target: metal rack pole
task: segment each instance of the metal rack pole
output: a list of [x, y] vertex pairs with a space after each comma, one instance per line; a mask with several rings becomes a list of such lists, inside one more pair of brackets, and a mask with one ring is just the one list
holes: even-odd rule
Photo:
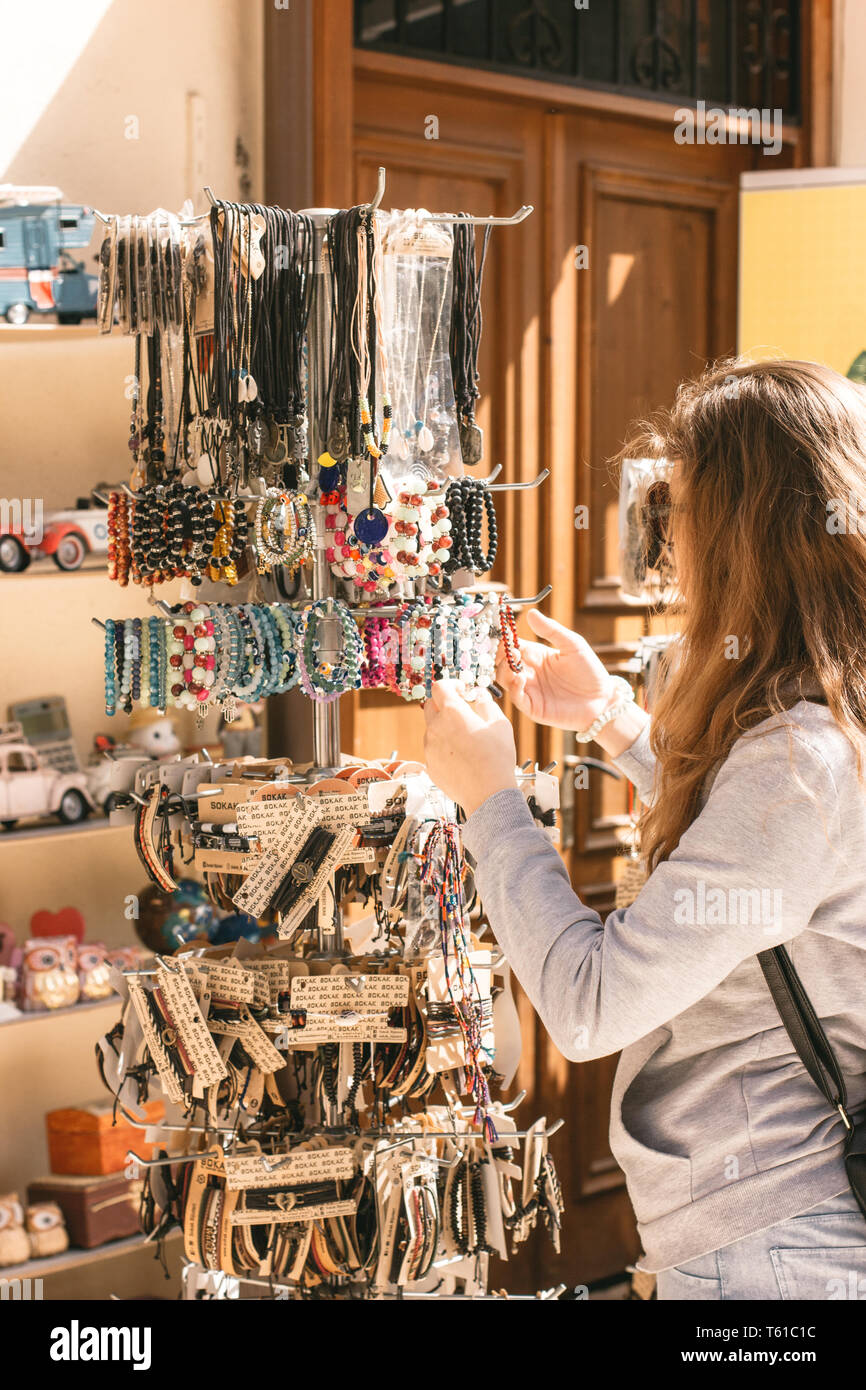
[[[315, 230], [313, 253], [314, 284], [307, 337], [308, 353], [308, 430], [310, 475], [315, 478], [318, 457], [326, 449], [326, 441], [320, 434], [323, 423], [323, 407], [326, 394], [332, 305], [330, 280], [325, 259], [322, 253], [328, 212], [318, 210], [312, 214]], [[327, 703], [313, 702], [313, 756], [315, 764], [321, 769], [337, 769], [340, 763], [340, 734], [339, 699]], [[312, 575], [312, 595], [314, 600], [334, 596], [334, 581], [326, 557], [326, 538], [323, 509], [318, 503], [314, 506], [317, 528], [317, 538]]]
[[[324, 405], [327, 396], [332, 314], [332, 294], [327, 258], [323, 253], [328, 218], [332, 215], [332, 210], [317, 209], [308, 211], [314, 226], [312, 273], [314, 277], [307, 337], [309, 474], [312, 480], [316, 478], [318, 457], [326, 448], [327, 442], [321, 431], [328, 429]], [[312, 702], [313, 730], [313, 762], [320, 771], [336, 770], [340, 765], [340, 699], [327, 702]], [[311, 578], [312, 596], [314, 600], [335, 596], [334, 580], [326, 556], [326, 535], [323, 506], [313, 503], [317, 534]], [[345, 952], [341, 910], [335, 905], [334, 933], [327, 944], [321, 917], [318, 923], [317, 935], [318, 955], [323, 956], [342, 956]], [[336, 1115], [330, 1115], [331, 1122], [336, 1122]]]

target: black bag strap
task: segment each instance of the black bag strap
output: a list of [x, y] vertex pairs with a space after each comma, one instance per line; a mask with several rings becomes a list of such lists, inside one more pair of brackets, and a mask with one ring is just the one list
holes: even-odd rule
[[813, 1081], [833, 1108], [839, 1112], [850, 1135], [853, 1125], [847, 1111], [847, 1094], [844, 1079], [833, 1049], [785, 947], [780, 946], [758, 953], [757, 958], [785, 1028], [796, 1051]]

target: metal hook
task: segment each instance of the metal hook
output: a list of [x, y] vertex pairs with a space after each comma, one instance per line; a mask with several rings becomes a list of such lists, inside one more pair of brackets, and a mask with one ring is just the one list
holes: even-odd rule
[[518, 598], [512, 597], [507, 600], [510, 606], [513, 607], [538, 604], [552, 592], [552, 585], [548, 584], [536, 595], [529, 597]]
[[[523, 482], [488, 484], [490, 492], [529, 490], [537, 487], [550, 476], [550, 470], [546, 468], [539, 473], [535, 479]], [[481, 480], [479, 481], [485, 482], [488, 480]]]
[[378, 209], [384, 196], [386, 185], [386, 170], [384, 166], [379, 166], [378, 171], [378, 175], [377, 190], [373, 200], [368, 206], [368, 211], [373, 212]]
[[217, 205], [217, 201], [210, 187], [205, 185], [203, 190], [209, 201], [212, 207]]
[[484, 216], [465, 216], [461, 214], [443, 214], [431, 215], [429, 221], [445, 223], [466, 222], [476, 225], [503, 226], [517, 225], [526, 219], [534, 210], [534, 205], [523, 205], [517, 212], [510, 217]]
[[476, 480], [482, 484], [489, 485], [498, 477], [502, 470], [503, 465], [499, 462], [493, 469], [487, 478], [480, 478]]
[[91, 621], [92, 623], [97, 626], [106, 631], [106, 624], [97, 618], [92, 616]]
[[[523, 1088], [510, 1102], [497, 1102], [496, 1109], [491, 1116], [495, 1121], [498, 1112], [509, 1113], [519, 1107], [527, 1095], [527, 1091]], [[458, 1107], [465, 1113], [474, 1113], [475, 1106], [470, 1105]]]

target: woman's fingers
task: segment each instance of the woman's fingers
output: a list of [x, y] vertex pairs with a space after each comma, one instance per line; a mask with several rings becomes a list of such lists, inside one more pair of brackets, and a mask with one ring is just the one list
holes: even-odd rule
[[526, 676], [526, 671], [517, 672], [513, 671], [504, 657], [500, 657], [497, 661], [495, 668], [496, 681], [512, 699], [517, 699], [525, 686]]
[[527, 615], [529, 625], [536, 634], [561, 649], [569, 648], [583, 652], [588, 645], [583, 637], [536, 609], [530, 609]]

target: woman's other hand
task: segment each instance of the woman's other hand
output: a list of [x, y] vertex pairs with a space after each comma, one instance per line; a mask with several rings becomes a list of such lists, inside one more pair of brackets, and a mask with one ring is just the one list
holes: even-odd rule
[[[518, 709], [538, 723], [571, 731], [584, 731], [619, 698], [611, 676], [586, 639], [535, 609], [528, 612], [529, 625], [536, 634], [552, 645], [522, 641], [519, 648], [524, 670], [516, 673], [508, 666], [502, 646], [496, 669], [496, 679]], [[648, 719], [647, 713], [633, 704], [622, 714], [603, 727], [596, 741], [614, 758], [630, 747]]]
[[433, 683], [431, 699], [425, 703], [424, 710], [427, 727], [425, 738], [425, 760], [430, 777], [441, 790], [463, 808], [468, 818], [489, 797], [499, 791], [516, 787], [516, 750], [511, 724], [486, 691], [480, 692], [474, 701], [469, 702], [459, 693], [455, 681], [446, 679]]
[[537, 723], [568, 730], [587, 729], [609, 704], [612, 692], [611, 677], [587, 641], [579, 634], [572, 631], [535, 609], [531, 609], [527, 616], [532, 631], [552, 645], [521, 641], [520, 647], [523, 669], [519, 674], [512, 671], [503, 657], [497, 662], [496, 679], [518, 709]]

